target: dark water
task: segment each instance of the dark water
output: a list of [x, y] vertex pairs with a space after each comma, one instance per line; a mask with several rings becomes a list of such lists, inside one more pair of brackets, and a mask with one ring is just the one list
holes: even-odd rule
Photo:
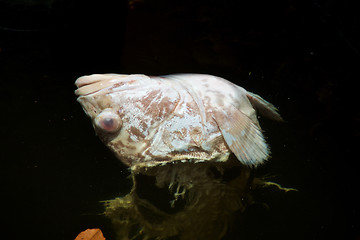
[[359, 14], [350, 1], [238, 1], [234, 0], [202, 1], [188, 1], [142, 0], [127, 2], [111, 0], [102, 1], [66, 0], [42, 1], [0, 0], [0, 15], [1, 157], [4, 190], [2, 207], [7, 224], [3, 228], [15, 239], [74, 239], [77, 234], [87, 228], [100, 227], [108, 240], [115, 238], [109, 221], [100, 215], [103, 209], [99, 201], [123, 195], [129, 191], [131, 184], [126, 177], [129, 173], [112, 155], [94, 135], [92, 127], [75, 98], [73, 82], [79, 76], [91, 73], [142, 73], [152, 75], [185, 72], [208, 73], [224, 77], [263, 97], [278, 106], [287, 123], [276, 123], [263, 119], [261, 123], [272, 149], [272, 159], [258, 170], [258, 175], [271, 175], [273, 181], [300, 191], [287, 194], [268, 192], [261, 196], [270, 205], [268, 210], [257, 207], [250, 207], [243, 220], [237, 222], [229, 239], [360, 239], [359, 187], [357, 163], [358, 159], [359, 115], [355, 85], [360, 65], [359, 44]]

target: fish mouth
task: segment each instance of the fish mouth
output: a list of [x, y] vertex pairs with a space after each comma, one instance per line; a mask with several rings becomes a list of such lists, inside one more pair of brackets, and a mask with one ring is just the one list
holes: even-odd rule
[[76, 96], [83, 96], [91, 94], [112, 86], [116, 83], [121, 82], [124, 78], [128, 76], [129, 75], [109, 74], [92, 74], [94, 75], [85, 76], [78, 78], [75, 82], [76, 87], [79, 89], [75, 90], [75, 92]]

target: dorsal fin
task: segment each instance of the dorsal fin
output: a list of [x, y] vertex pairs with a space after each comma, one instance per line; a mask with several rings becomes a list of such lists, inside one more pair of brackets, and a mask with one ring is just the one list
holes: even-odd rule
[[247, 96], [250, 102], [257, 112], [261, 115], [277, 121], [284, 121], [283, 119], [278, 112], [278, 109], [273, 105], [262, 98], [258, 95], [250, 92], [247, 92]]

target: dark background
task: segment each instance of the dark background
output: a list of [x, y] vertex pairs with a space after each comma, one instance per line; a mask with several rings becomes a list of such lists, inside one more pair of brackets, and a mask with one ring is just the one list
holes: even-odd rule
[[282, 0], [278, 1], [258, 0], [245, 1], [235, 0], [137, 0], [131, 1], [109, 0], [0, 0], [0, 18], [1, 156], [3, 185], [2, 204], [6, 224], [3, 231], [10, 234], [12, 239], [74, 239], [78, 233], [88, 228], [100, 227], [107, 239], [114, 239], [114, 233], [108, 220], [101, 215], [103, 208], [99, 201], [126, 194], [132, 185], [126, 177], [129, 173], [112, 155], [94, 134], [92, 127], [73, 94], [75, 78], [92, 73], [141, 73], [153, 75], [184, 72], [213, 74], [226, 78], [274, 103], [287, 123], [275, 123], [265, 119], [260, 120], [272, 150], [272, 159], [258, 170], [258, 176], [272, 176], [271, 180], [300, 191], [284, 194], [269, 190], [261, 196], [270, 208], [250, 207], [242, 221], [236, 221], [233, 232], [226, 239], [360, 239], [358, 161], [359, 111], [356, 85], [359, 79], [360, 56], [359, 51], [359, 11], [350, 0]]

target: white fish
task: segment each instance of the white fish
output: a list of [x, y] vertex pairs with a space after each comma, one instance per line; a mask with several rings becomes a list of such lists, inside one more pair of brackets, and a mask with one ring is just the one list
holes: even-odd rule
[[133, 169], [144, 167], [150, 167], [177, 161], [189, 161], [198, 162], [211, 161], [226, 162], [231, 151], [243, 165], [255, 166], [264, 162], [269, 156], [269, 151], [257, 119], [257, 113], [278, 120], [282, 120], [275, 107], [260, 97], [222, 78], [214, 76], [201, 74], [178, 74], [163, 76], [149, 76], [138, 74], [125, 75], [111, 74], [95, 74], [78, 78], [75, 84], [78, 88], [75, 92], [85, 112], [92, 120], [96, 133], [101, 139], [116, 155], [122, 162]]

